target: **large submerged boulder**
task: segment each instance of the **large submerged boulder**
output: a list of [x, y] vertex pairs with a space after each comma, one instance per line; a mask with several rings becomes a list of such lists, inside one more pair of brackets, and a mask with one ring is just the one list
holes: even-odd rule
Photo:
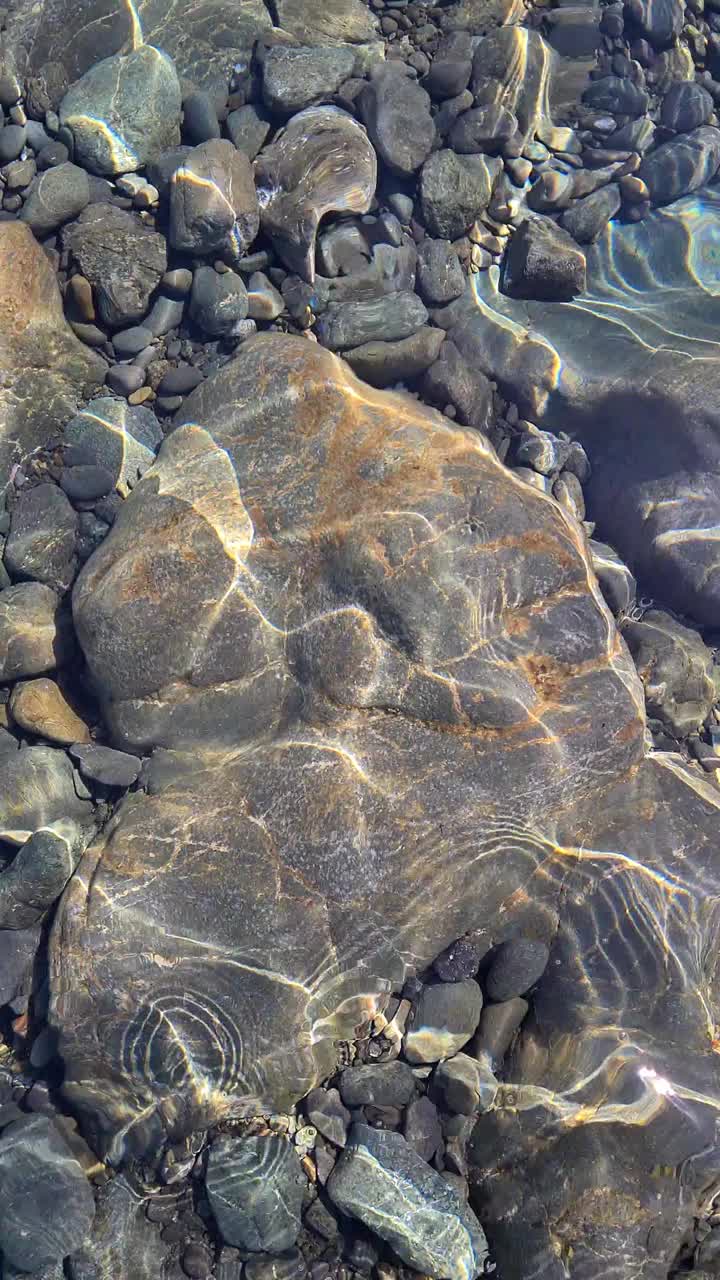
[[[494, 1111], [477, 1123], [473, 1201], [502, 1247], [518, 1247], [513, 1220], [535, 1222], [527, 1256], [585, 1260], [614, 1266], [620, 1231], [625, 1271], [651, 1280], [666, 1268], [706, 1186], [720, 1175], [714, 1123], [719, 1071], [710, 1044], [719, 1015], [715, 966], [718, 791], [669, 755], [645, 758], [643, 690], [591, 570], [583, 530], [556, 503], [503, 468], [480, 433], [458, 428], [409, 397], [372, 390], [358, 381], [339, 358], [300, 337], [263, 334], [190, 396], [176, 425], [75, 584], [75, 625], [116, 746], [154, 752], [140, 791], [126, 797], [81, 862], [60, 903], [50, 946], [51, 1013], [65, 1067], [64, 1090], [89, 1137], [114, 1162], [225, 1118], [285, 1109], [336, 1068], [339, 1042], [351, 1038], [416, 971], [471, 927], [499, 943], [519, 932], [549, 946], [551, 955]], [[672, 1179], [648, 1188], [648, 1169], [700, 1161], [692, 1190]], [[580, 1153], [567, 1177], [568, 1143]], [[652, 1233], [661, 1212], [671, 1230]], [[525, 1179], [532, 1160], [542, 1181]]]

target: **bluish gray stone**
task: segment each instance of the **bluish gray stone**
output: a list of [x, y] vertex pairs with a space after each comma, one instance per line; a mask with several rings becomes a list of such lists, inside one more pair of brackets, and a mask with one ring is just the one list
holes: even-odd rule
[[327, 1189], [330, 1198], [342, 1212], [358, 1219], [388, 1243], [401, 1259], [416, 1270], [443, 1280], [472, 1280], [481, 1270], [488, 1252], [484, 1233], [473, 1212], [435, 1170], [431, 1168], [400, 1134], [354, 1124], [347, 1145], [328, 1180]]
[[549, 955], [549, 949], [545, 943], [536, 939], [519, 937], [505, 941], [498, 947], [485, 979], [485, 991], [491, 999], [497, 1001], [504, 1001], [516, 996], [522, 996], [538, 981], [547, 966]]
[[69, 748], [69, 753], [78, 763], [81, 774], [86, 778], [104, 785], [123, 788], [127, 788], [137, 780], [142, 766], [142, 761], [139, 757], [99, 744], [76, 744]]
[[435, 125], [430, 112], [430, 98], [417, 82], [410, 79], [398, 68], [389, 64], [375, 71], [359, 99], [362, 115], [372, 142], [383, 161], [395, 173], [408, 176], [415, 172], [427, 158], [435, 140]]
[[663, 98], [661, 110], [661, 121], [663, 125], [678, 132], [687, 132], [709, 122], [714, 108], [713, 99], [708, 91], [699, 84], [689, 81], [680, 81], [672, 85]]
[[361, 1063], [345, 1068], [340, 1077], [340, 1093], [346, 1106], [353, 1108], [369, 1104], [380, 1106], [386, 1105], [402, 1107], [408, 1103], [415, 1093], [415, 1081], [410, 1067], [405, 1063], [397, 1060], [385, 1063]]
[[5, 1261], [25, 1272], [35, 1272], [47, 1265], [61, 1260], [81, 1246], [92, 1225], [95, 1211], [92, 1189], [82, 1168], [51, 1121], [46, 1116], [34, 1115], [15, 1121], [4, 1129], [0, 1138], [0, 1201], [3, 1207], [0, 1217], [0, 1246]]
[[56, 484], [44, 483], [20, 492], [12, 510], [10, 530], [4, 552], [4, 562], [11, 576], [30, 579], [42, 583], [62, 593], [70, 586], [76, 572], [75, 543], [77, 528], [77, 516], [68, 499]]
[[424, 220], [429, 231], [434, 235], [451, 240], [459, 238], [485, 209], [490, 197], [491, 185], [487, 166], [482, 156], [458, 156], [451, 149], [444, 149], [433, 153], [423, 166], [420, 177], [420, 193]]
[[18, 216], [20, 220], [28, 224], [36, 236], [40, 238], [79, 214], [90, 201], [90, 188], [87, 174], [80, 167], [70, 163], [65, 163], [46, 170], [35, 181]]
[[720, 131], [712, 126], [706, 125], [667, 141], [645, 156], [638, 171], [638, 176], [647, 184], [652, 202], [657, 205], [667, 204], [698, 189], [713, 178], [720, 164]]
[[228, 114], [226, 127], [231, 140], [238, 150], [244, 153], [251, 161], [255, 159], [271, 131], [271, 120], [268, 112], [257, 104], [248, 104]]
[[276, 1136], [239, 1139], [221, 1137], [209, 1149], [205, 1179], [206, 1192], [222, 1238], [226, 1243], [257, 1252], [278, 1253], [294, 1245], [300, 1228], [300, 1216], [305, 1178], [295, 1151], [286, 1139]]
[[[21, 847], [9, 867], [0, 874], [0, 929], [26, 929], [40, 922], [47, 909], [57, 900], [77, 866], [92, 829], [88, 823], [84, 829], [76, 823], [58, 819], [33, 833]], [[67, 774], [66, 766], [59, 764], [60, 752], [52, 760]], [[17, 758], [16, 763], [22, 763], [23, 751]]]
[[118, 174], [137, 171], [179, 140], [179, 126], [181, 110], [181, 91], [174, 65], [168, 56], [152, 46], [143, 44], [126, 55], [116, 54], [95, 64], [70, 88], [60, 104], [60, 123], [72, 133], [76, 158], [84, 167], [97, 174]]

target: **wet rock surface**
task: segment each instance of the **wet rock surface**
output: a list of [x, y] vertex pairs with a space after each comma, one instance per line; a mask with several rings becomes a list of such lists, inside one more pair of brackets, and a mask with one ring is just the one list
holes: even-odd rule
[[[493, 1], [211, 0], [201, 6], [16, 0], [0, 20], [0, 243], [9, 344], [2, 372], [0, 555], [0, 1135], [42, 1116], [74, 1160], [63, 1220], [34, 1221], [29, 1192], [10, 1213], [2, 1276], [62, 1280], [400, 1280], [414, 1270], [443, 1277], [677, 1280], [712, 1268], [717, 1230], [715, 841], [720, 753], [717, 605], [716, 296], [717, 44], [714, 10], [672, 3], [528, 8]], [[72, 345], [82, 355], [60, 408], [56, 390]]]

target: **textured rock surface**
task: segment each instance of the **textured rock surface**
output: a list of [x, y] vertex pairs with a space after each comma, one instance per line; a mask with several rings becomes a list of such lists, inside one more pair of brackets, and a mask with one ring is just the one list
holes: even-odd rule
[[430, 112], [430, 98], [423, 88], [391, 64], [379, 70], [362, 92], [361, 101], [362, 114], [372, 141], [382, 159], [391, 170], [405, 177], [414, 173], [428, 157], [435, 139], [435, 128]]
[[[706, 910], [715, 857], [719, 792], [668, 754], [644, 757], [644, 692], [589, 566], [584, 532], [557, 504], [504, 469], [479, 433], [455, 428], [410, 398], [368, 390], [334, 356], [301, 338], [266, 335], [246, 342], [235, 360], [193, 392], [155, 464], [137, 485], [74, 588], [76, 626], [116, 744], [154, 752], [141, 791], [129, 796], [84, 857], [59, 906], [51, 944], [51, 1022], [59, 1028], [65, 1091], [89, 1135], [114, 1157], [149, 1149], [225, 1115], [283, 1109], [337, 1067], [335, 1043], [351, 1037], [404, 981], [471, 928], [498, 942], [518, 934], [553, 944], [506, 1075], [511, 1092], [487, 1118], [488, 1142], [478, 1140], [476, 1200], [502, 1237], [503, 1214], [533, 1222], [523, 1170], [535, 1159], [548, 1206], [537, 1230], [548, 1248], [550, 1226], [573, 1254], [648, 1266], [647, 1236], [661, 1211], [682, 1231], [692, 1222], [697, 1196], [672, 1177], [648, 1187], [647, 1168], [713, 1151], [717, 1066], [707, 1040], [716, 1017], [713, 909]], [[617, 1192], [631, 1198], [632, 1232], [607, 1231], [607, 1204]], [[593, 1157], [561, 1177], [570, 1143]]]
[[104, 362], [79, 341], [65, 323], [61, 299], [54, 271], [28, 227], [16, 222], [0, 222], [0, 434], [0, 491], [4, 487], [11, 464], [42, 443], [63, 424], [75, 409], [81, 395], [103, 380], [105, 368]]
[[488, 1251], [480, 1225], [471, 1209], [461, 1201], [458, 1195], [417, 1153], [400, 1134], [373, 1129], [358, 1123], [351, 1130], [346, 1147], [328, 1181], [328, 1192], [332, 1200], [343, 1212], [359, 1219], [389, 1243], [397, 1254], [415, 1270], [447, 1280], [472, 1280], [480, 1271]]
[[151, 297], [167, 267], [167, 250], [164, 237], [142, 223], [128, 211], [104, 204], [92, 204], [74, 222], [69, 224], [62, 231], [63, 247], [69, 251], [80, 272], [92, 284], [101, 320], [112, 328], [129, 325], [142, 319], [148, 311]]
[[82, 1244], [94, 1218], [94, 1202], [91, 1187], [81, 1167], [52, 1123], [43, 1116], [29, 1116], [13, 1123], [3, 1130], [0, 1140], [0, 1195], [3, 1205], [0, 1240], [4, 1261], [24, 1271], [35, 1272], [48, 1263], [60, 1261]]
[[208, 1154], [205, 1185], [209, 1201], [221, 1235], [227, 1243], [256, 1252], [279, 1253], [293, 1246], [299, 1231], [304, 1179], [298, 1158], [292, 1146], [284, 1137], [270, 1136], [236, 1140], [223, 1138], [213, 1143]]
[[648, 610], [639, 621], [627, 621], [623, 628], [623, 635], [629, 647], [644, 685], [649, 714], [661, 720], [671, 732], [680, 737], [697, 730], [704, 721], [716, 696], [712, 675], [713, 669], [712, 655], [697, 632], [684, 626], [660, 610]]

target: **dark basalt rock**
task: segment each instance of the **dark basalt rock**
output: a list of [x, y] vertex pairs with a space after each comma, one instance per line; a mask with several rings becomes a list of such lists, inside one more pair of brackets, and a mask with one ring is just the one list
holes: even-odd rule
[[648, 107], [648, 95], [628, 78], [608, 76], [591, 82], [583, 93], [583, 100], [586, 105], [602, 111], [634, 117], [644, 115]]
[[512, 237], [504, 262], [503, 291], [511, 297], [553, 301], [568, 300], [586, 290], [586, 259], [571, 237], [549, 218], [536, 217], [523, 220]]
[[155, 415], [144, 406], [131, 406], [112, 398], [102, 397], [93, 400], [89, 406], [71, 419], [65, 427], [64, 438], [67, 444], [80, 446], [100, 466], [109, 472], [119, 493], [126, 494], [131, 486], [153, 463], [157, 449], [162, 441], [162, 433]]
[[248, 313], [248, 293], [241, 277], [233, 272], [218, 273], [211, 267], [199, 267], [194, 274], [189, 310], [190, 317], [202, 333], [214, 338], [232, 332], [237, 324], [245, 319]]
[[459, 238], [485, 209], [490, 197], [491, 184], [488, 168], [482, 156], [458, 156], [452, 149], [443, 149], [433, 153], [423, 166], [419, 183], [423, 217], [429, 231], [438, 237], [453, 240]]
[[601, 236], [611, 218], [619, 211], [622, 201], [620, 190], [617, 184], [611, 183], [590, 195], [573, 203], [571, 207], [564, 212], [561, 218], [562, 227], [580, 244], [590, 244]]
[[400, 381], [413, 378], [429, 369], [435, 362], [445, 340], [445, 335], [440, 329], [424, 326], [408, 337], [395, 341], [371, 341], [343, 352], [344, 358], [359, 377], [373, 386], [383, 388]]
[[473, 109], [462, 113], [455, 122], [450, 131], [449, 140], [451, 148], [458, 153], [463, 154], [483, 153], [492, 154], [502, 151], [506, 143], [518, 133], [518, 121], [511, 111], [497, 103]]
[[455, 97], [466, 89], [469, 81], [472, 67], [472, 43], [467, 32], [461, 31], [450, 33], [441, 40], [433, 58], [430, 68], [422, 83], [424, 87], [434, 100], [444, 100]]
[[[74, 871], [89, 837], [90, 828], [83, 829], [72, 822], [57, 821], [52, 825], [46, 825], [29, 836], [16, 855], [12, 863], [0, 876], [0, 929], [27, 929], [40, 922], [48, 908], [57, 900]], [[21, 752], [15, 763], [23, 764]]]
[[546, 944], [535, 939], [523, 938], [513, 938], [501, 944], [494, 955], [484, 983], [486, 993], [492, 1000], [503, 1001], [525, 994], [540, 978], [548, 963], [549, 951]]
[[105, 204], [90, 204], [76, 221], [69, 224], [62, 231], [63, 247], [68, 250], [79, 271], [92, 285], [100, 319], [111, 328], [120, 328], [142, 319], [149, 309], [151, 295], [157, 287], [167, 267], [167, 248], [164, 236], [144, 225], [133, 213]]
[[225, 124], [231, 140], [236, 148], [247, 156], [249, 160], [253, 161], [264, 144], [271, 130], [271, 117], [262, 107], [255, 104], [248, 104], [229, 113]]
[[483, 430], [488, 425], [492, 408], [492, 388], [488, 379], [475, 363], [471, 363], [463, 359], [454, 343], [447, 339], [440, 348], [439, 356], [423, 378], [423, 393], [430, 403], [442, 408], [449, 404], [455, 406], [458, 422]]
[[398, 1060], [383, 1064], [360, 1064], [345, 1069], [340, 1076], [339, 1089], [343, 1101], [350, 1109], [370, 1104], [378, 1106], [385, 1105], [403, 1107], [410, 1101], [415, 1092], [415, 1081], [410, 1066]]
[[435, 140], [435, 126], [430, 113], [430, 97], [419, 84], [402, 73], [400, 69], [389, 64], [375, 70], [370, 82], [363, 91], [359, 100], [363, 118], [374, 146], [391, 171], [402, 176], [409, 176], [419, 169], [430, 153]]
[[479, 985], [470, 978], [456, 983], [442, 983], [424, 987], [415, 1006], [413, 1021], [406, 1034], [404, 1041], [404, 1052], [409, 1061], [415, 1063], [437, 1062], [456, 1053], [469, 1041], [477, 1028], [482, 1007], [482, 995]]
[[304, 1179], [298, 1158], [290, 1144], [283, 1137], [270, 1136], [238, 1139], [220, 1138], [213, 1143], [208, 1153], [205, 1177], [205, 1189], [222, 1238], [226, 1243], [256, 1252], [278, 1253], [293, 1246], [299, 1231]]
[[0, 1226], [0, 1244], [4, 1261], [24, 1272], [36, 1272], [45, 1265], [59, 1261], [82, 1245], [92, 1224], [95, 1208], [91, 1187], [80, 1165], [72, 1154], [58, 1131], [45, 1116], [28, 1116], [7, 1126], [0, 1137], [0, 1197], [4, 1206]]
[[682, 29], [684, 18], [684, 7], [681, 0], [626, 0], [625, 9], [627, 15], [637, 26], [642, 34], [656, 47], [669, 45]]
[[328, 1181], [328, 1195], [344, 1213], [357, 1218], [388, 1242], [396, 1253], [415, 1270], [452, 1280], [466, 1280], [477, 1275], [487, 1254], [487, 1245], [480, 1225], [471, 1209], [461, 1201], [457, 1194], [400, 1135], [357, 1124], [352, 1128], [347, 1145]]

